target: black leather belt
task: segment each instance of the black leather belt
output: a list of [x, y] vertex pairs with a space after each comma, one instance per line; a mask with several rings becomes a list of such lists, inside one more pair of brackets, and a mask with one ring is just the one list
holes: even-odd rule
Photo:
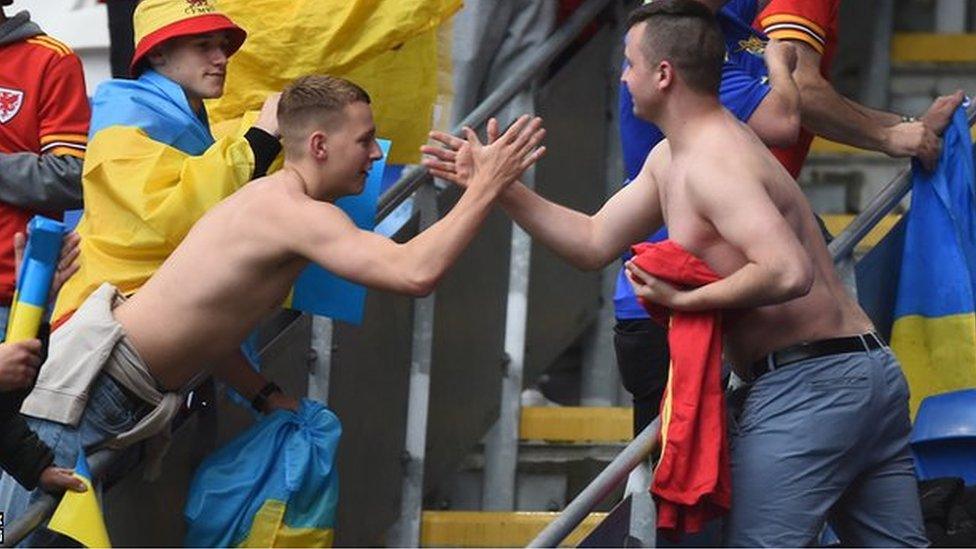
[[877, 333], [870, 332], [856, 336], [833, 338], [798, 344], [776, 351], [752, 363], [749, 367], [750, 382], [756, 380], [763, 375], [774, 370], [805, 360], [831, 355], [874, 350], [887, 346]]

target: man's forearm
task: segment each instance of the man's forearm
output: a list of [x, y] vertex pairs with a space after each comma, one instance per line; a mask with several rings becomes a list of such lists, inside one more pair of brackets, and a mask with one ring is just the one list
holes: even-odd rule
[[404, 267], [412, 284], [414, 294], [424, 295], [430, 292], [449, 267], [454, 264], [460, 255], [477, 233], [480, 226], [491, 210], [491, 205], [497, 197], [497, 192], [475, 186], [466, 190], [459, 201], [448, 214], [402, 246], [402, 256], [399, 263]]
[[903, 121], [900, 115], [893, 113], [874, 109], [858, 103], [843, 96], [843, 99], [849, 106], [865, 116], [871, 119], [877, 124], [883, 127], [890, 127], [898, 124]]
[[680, 303], [675, 304], [676, 308], [687, 311], [722, 310], [731, 309], [748, 309], [781, 303], [806, 294], [812, 281], [812, 274], [803, 269], [796, 268], [786, 269], [776, 269], [762, 268], [751, 262], [726, 278], [684, 293]]
[[602, 267], [619, 255], [613, 250], [599, 250], [593, 244], [593, 221], [589, 216], [545, 199], [516, 180], [501, 196], [500, 203], [508, 215], [531, 236], [553, 251], [563, 259], [578, 268], [586, 270], [594, 270]]
[[800, 82], [802, 125], [814, 133], [830, 140], [870, 150], [885, 150], [885, 129], [889, 124], [882, 124], [872, 113], [866, 112], [861, 108], [855, 108], [852, 102], [839, 95], [830, 84], [821, 78], [809, 78]]

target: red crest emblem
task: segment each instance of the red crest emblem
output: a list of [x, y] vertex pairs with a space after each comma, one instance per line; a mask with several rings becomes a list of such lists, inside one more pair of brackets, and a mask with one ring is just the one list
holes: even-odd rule
[[14, 117], [19, 111], [23, 103], [24, 92], [18, 90], [0, 87], [0, 123], [6, 123]]

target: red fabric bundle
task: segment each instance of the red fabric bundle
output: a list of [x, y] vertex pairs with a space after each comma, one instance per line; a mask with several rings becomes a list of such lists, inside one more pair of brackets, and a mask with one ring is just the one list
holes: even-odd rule
[[[730, 507], [731, 485], [724, 394], [721, 382], [722, 336], [720, 311], [688, 312], [672, 311], [641, 299], [641, 303], [656, 321], [666, 323], [670, 317], [669, 341], [671, 358], [669, 379], [661, 409], [661, 457], [655, 472], [651, 490], [658, 503], [658, 528], [671, 538], [679, 538], [682, 534], [699, 532], [708, 520], [726, 513]], [[721, 279], [704, 262], [671, 240], [653, 244], [643, 243], [633, 247], [634, 263], [648, 273], [676, 286], [690, 288], [708, 284]]]

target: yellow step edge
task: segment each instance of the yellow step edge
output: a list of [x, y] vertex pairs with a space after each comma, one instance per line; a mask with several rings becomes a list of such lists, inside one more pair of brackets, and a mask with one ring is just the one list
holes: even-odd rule
[[521, 410], [520, 431], [520, 440], [539, 440], [561, 442], [629, 442], [632, 438], [632, 410], [628, 407], [526, 407]]
[[[877, 244], [894, 226], [900, 219], [902, 215], [896, 214], [891, 214], [884, 217], [857, 245], [857, 249], [863, 251], [871, 248]], [[855, 216], [852, 214], [826, 214], [821, 216], [829, 231], [836, 236], [851, 223]]]
[[813, 139], [810, 149], [810, 154], [823, 155], [879, 155], [883, 153], [871, 151], [840, 143], [831, 141], [818, 136]]
[[[547, 525], [559, 515], [555, 512], [495, 512], [473, 511], [423, 511], [422, 517], [420, 546], [425, 547], [524, 547]], [[591, 513], [563, 542], [563, 547], [575, 547], [606, 517], [607, 513]]]
[[925, 33], [896, 33], [893, 37], [891, 45], [891, 62], [896, 63], [976, 63], [976, 34], [947, 34]]

